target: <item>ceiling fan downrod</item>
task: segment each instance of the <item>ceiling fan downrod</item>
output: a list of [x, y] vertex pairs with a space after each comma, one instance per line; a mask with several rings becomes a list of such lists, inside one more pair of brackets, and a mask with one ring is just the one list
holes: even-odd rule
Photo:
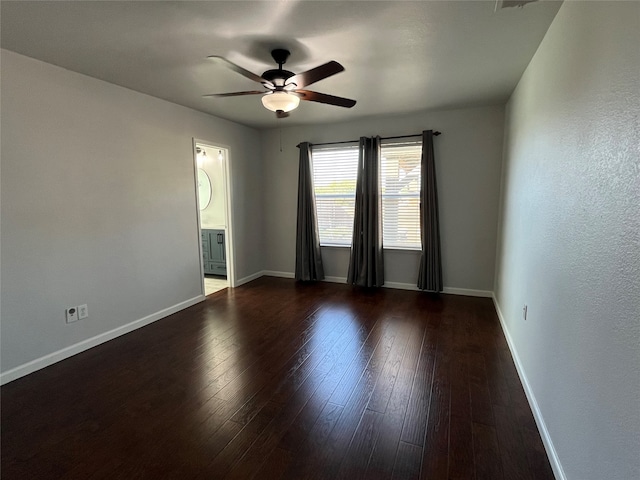
[[274, 91], [282, 91], [285, 85], [287, 80], [295, 75], [294, 73], [283, 69], [282, 67], [291, 53], [287, 50], [283, 49], [274, 49], [271, 53], [273, 59], [278, 65], [278, 69], [271, 69], [266, 71], [262, 74], [262, 78], [270, 82], [276, 87]]

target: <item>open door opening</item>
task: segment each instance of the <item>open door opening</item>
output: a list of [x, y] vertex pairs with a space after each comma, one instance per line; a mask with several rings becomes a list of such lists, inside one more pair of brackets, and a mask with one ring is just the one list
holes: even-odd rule
[[229, 150], [230, 149], [194, 139], [194, 155], [196, 166], [196, 177], [199, 226], [201, 243], [201, 270], [203, 294], [209, 295], [234, 285], [233, 239], [231, 226], [230, 209], [231, 201], [229, 175]]

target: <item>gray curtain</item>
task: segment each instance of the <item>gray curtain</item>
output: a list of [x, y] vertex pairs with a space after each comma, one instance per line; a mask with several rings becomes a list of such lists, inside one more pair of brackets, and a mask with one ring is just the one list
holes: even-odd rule
[[359, 160], [356, 190], [354, 227], [348, 275], [348, 283], [368, 287], [378, 287], [384, 284], [384, 270], [381, 220], [382, 216], [380, 200], [379, 183], [380, 137], [367, 138], [361, 136], [359, 146]]
[[442, 292], [443, 285], [440, 240], [438, 210], [437, 187], [433, 142], [433, 130], [423, 131], [422, 139], [421, 180], [420, 207], [420, 222], [422, 249], [418, 281], [417, 285], [419, 289], [434, 292]]
[[315, 199], [313, 186], [311, 145], [306, 142], [298, 146], [300, 151], [299, 160], [299, 173], [296, 241], [296, 256], [295, 279], [301, 281], [316, 281], [324, 279], [324, 275], [318, 231]]

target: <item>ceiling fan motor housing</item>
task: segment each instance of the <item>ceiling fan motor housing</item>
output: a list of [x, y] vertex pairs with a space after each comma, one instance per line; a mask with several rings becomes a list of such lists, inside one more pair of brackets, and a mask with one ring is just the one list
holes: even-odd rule
[[285, 85], [286, 80], [294, 76], [294, 73], [286, 70], [280, 69], [274, 69], [265, 71], [262, 75], [262, 78], [272, 83], [277, 87], [281, 87]]

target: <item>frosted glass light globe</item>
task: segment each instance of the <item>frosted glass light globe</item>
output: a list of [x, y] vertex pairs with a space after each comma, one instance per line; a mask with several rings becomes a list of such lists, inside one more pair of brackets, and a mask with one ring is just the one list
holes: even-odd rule
[[275, 112], [278, 111], [288, 112], [298, 107], [300, 100], [298, 96], [283, 92], [276, 92], [264, 95], [262, 98], [263, 105], [268, 109]]

